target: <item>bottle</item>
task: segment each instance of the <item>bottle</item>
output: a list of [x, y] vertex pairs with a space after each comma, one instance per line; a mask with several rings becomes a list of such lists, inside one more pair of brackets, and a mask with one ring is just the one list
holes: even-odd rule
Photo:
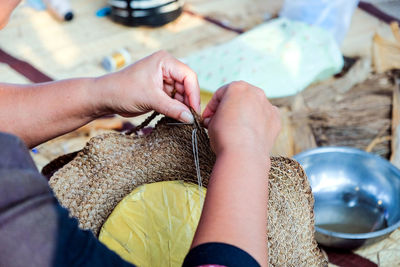
[[64, 21], [69, 21], [73, 19], [74, 15], [69, 0], [43, 0], [43, 1], [47, 7], [47, 8], [52, 15], [58, 19]]

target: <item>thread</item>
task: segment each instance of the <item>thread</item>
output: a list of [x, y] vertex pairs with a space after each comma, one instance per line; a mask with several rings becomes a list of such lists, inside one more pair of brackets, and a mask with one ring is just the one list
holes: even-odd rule
[[126, 49], [122, 48], [115, 53], [110, 56], [105, 57], [102, 62], [102, 66], [108, 71], [114, 71], [123, 67], [131, 63], [131, 58], [130, 54]]
[[148, 125], [155, 117], [159, 115], [160, 114], [156, 111], [152, 111], [154, 112], [142, 122], [139, 126], [135, 127], [134, 128], [130, 130], [125, 133], [126, 135], [130, 135], [134, 133], [137, 135], [138, 135], [139, 130], [143, 129], [144, 127], [148, 126]]
[[[194, 159], [195, 166], [196, 170], [197, 181], [199, 190], [200, 203], [203, 203], [204, 200], [201, 193], [201, 188], [203, 187], [201, 173], [200, 168], [199, 155], [198, 146], [197, 129], [201, 130], [201, 127], [197, 119], [195, 119], [194, 125], [195, 127], [192, 131], [192, 148]], [[134, 133], [138, 134], [138, 131], [148, 125], [159, 113], [155, 111], [147, 118], [137, 127], [125, 133], [126, 135], [130, 135]], [[176, 122], [178, 123], [167, 123], [167, 125], [175, 126], [186, 125], [189, 123]], [[194, 117], [196, 118], [196, 114], [192, 108], [190, 108], [191, 111]], [[173, 98], [176, 92], [175, 87], [172, 92], [172, 96]]]
[[197, 180], [199, 188], [199, 191], [200, 201], [202, 204], [203, 200], [201, 192], [201, 188], [203, 187], [202, 182], [199, 159], [198, 148], [197, 131], [197, 127], [192, 130], [192, 146], [194, 158], [195, 166], [196, 170]]

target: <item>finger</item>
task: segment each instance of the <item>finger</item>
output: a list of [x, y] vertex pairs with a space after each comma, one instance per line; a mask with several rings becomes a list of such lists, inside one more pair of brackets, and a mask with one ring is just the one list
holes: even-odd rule
[[185, 91], [184, 89], [184, 85], [178, 82], [175, 82], [175, 87], [176, 91], [183, 95]]
[[216, 91], [207, 105], [203, 113], [202, 117], [205, 118], [210, 118], [214, 115], [217, 110], [219, 104], [223, 98], [224, 95], [229, 85], [229, 84], [223, 86]]
[[174, 91], [174, 87], [175, 88], [173, 84], [170, 84], [164, 83], [163, 89], [165, 93], [169, 96], [173, 96], [172, 95]]
[[189, 97], [186, 95], [184, 95], [184, 101], [183, 101], [187, 106], [189, 103]]
[[175, 99], [173, 99], [164, 94], [162, 94], [159, 98], [160, 100], [158, 104], [154, 107], [153, 108], [160, 113], [180, 121], [189, 123], [193, 123], [194, 119], [193, 116], [186, 105], [179, 101]]
[[184, 96], [178, 93], [176, 93], [174, 97], [175, 99], [183, 103], [184, 103]]
[[172, 78], [177, 82], [183, 85], [183, 93], [188, 96], [189, 104], [196, 112], [200, 113], [200, 89], [198, 83], [197, 76], [193, 70], [183, 63], [173, 57], [169, 57], [164, 63], [163, 68], [163, 76], [167, 78]]
[[164, 84], [167, 84], [172, 85], [176, 82], [170, 77], [165, 76], [164, 78], [163, 76], [163, 80]]

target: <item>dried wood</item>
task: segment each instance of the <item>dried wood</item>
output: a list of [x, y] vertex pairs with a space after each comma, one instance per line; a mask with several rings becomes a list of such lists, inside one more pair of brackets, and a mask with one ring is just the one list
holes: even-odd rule
[[332, 79], [313, 86], [296, 96], [272, 101], [275, 105], [290, 106], [292, 113], [292, 124], [294, 143], [293, 150], [295, 154], [317, 146], [348, 146], [363, 149], [368, 148], [373, 152], [388, 158], [390, 150], [391, 121], [391, 101], [393, 89], [393, 84], [388, 75], [377, 75], [371, 76], [371, 63], [369, 59], [363, 57], [345, 75], [337, 79]]
[[400, 44], [400, 28], [398, 22], [395, 21], [391, 23], [390, 26], [393, 34], [398, 43]]
[[365, 58], [358, 61], [350, 71], [341, 78], [329, 80], [309, 88], [302, 93], [294, 97], [271, 101], [275, 104], [291, 107], [292, 113], [292, 124], [294, 143], [293, 150], [295, 154], [317, 146], [349, 146], [364, 149], [368, 147], [373, 152], [387, 157], [390, 153], [389, 138], [390, 134], [391, 102], [391, 96], [393, 89], [393, 85], [388, 77], [384, 75], [372, 77], [365, 81], [370, 74], [370, 60]]
[[[392, 95], [394, 86], [386, 75], [375, 75], [364, 82], [356, 86], [347, 93], [342, 95], [342, 99], [336, 100], [314, 109], [309, 114], [310, 123], [314, 133], [316, 140], [318, 146], [350, 146], [365, 149], [376, 137], [391, 136], [391, 115]], [[391, 150], [389, 138], [383, 138], [376, 141], [371, 151], [384, 157], [388, 158]]]
[[299, 120], [296, 120], [293, 124], [294, 131], [293, 136], [294, 134], [294, 140], [296, 140], [294, 144], [294, 154], [297, 154], [303, 151], [313, 148], [317, 147], [317, 144], [313, 134], [312, 130], [308, 124], [303, 121]]
[[360, 58], [354, 65], [342, 78], [328, 80], [324, 82], [316, 84], [308, 88], [300, 94], [304, 95], [303, 96], [307, 107], [312, 109], [317, 108], [333, 101], [339, 98], [343, 97], [343, 95], [356, 85], [366, 80], [371, 72], [371, 60], [368, 58]]
[[308, 117], [300, 115], [308, 114], [307, 108], [305, 104], [303, 96], [300, 94], [293, 99], [291, 107], [293, 112], [292, 117], [293, 131], [294, 141], [295, 139], [294, 146], [294, 153], [296, 154], [309, 149], [317, 147], [316, 141], [313, 133], [309, 123]]
[[276, 140], [275, 144], [272, 150], [271, 154], [275, 156], [282, 156], [291, 157], [295, 154], [294, 147], [293, 127], [290, 116], [291, 116], [291, 112], [290, 111], [287, 107], [282, 107], [284, 108], [280, 108], [281, 122], [281, 131], [279, 135]]
[[400, 69], [400, 36], [399, 25], [395, 22], [391, 24], [392, 32], [396, 40], [396, 42], [391, 41], [384, 38], [378, 34], [375, 34], [373, 40], [373, 52], [374, 68], [376, 72], [381, 73], [393, 69]]
[[392, 142], [391, 147], [392, 153], [390, 159], [390, 160], [396, 167], [400, 168], [400, 92], [399, 85], [394, 89], [393, 94], [393, 99], [392, 120]]
[[377, 144], [388, 141], [391, 141], [392, 139], [392, 137], [390, 136], [379, 136], [381, 137], [376, 137], [368, 146], [365, 150], [367, 152], [371, 152]]

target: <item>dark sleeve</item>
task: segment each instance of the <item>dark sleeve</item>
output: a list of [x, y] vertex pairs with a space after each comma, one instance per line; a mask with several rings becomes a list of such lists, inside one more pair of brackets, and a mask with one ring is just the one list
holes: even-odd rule
[[195, 247], [190, 250], [183, 263], [183, 267], [191, 267], [213, 265], [217, 265], [231, 267], [258, 267], [260, 266], [256, 260], [245, 251], [235, 246], [223, 243], [206, 243]]
[[45, 178], [39, 174], [27, 149], [21, 140], [9, 134], [0, 133], [0, 256], [0, 266], [38, 266], [42, 267], [55, 266], [133, 266], [121, 258], [98, 241], [96, 237], [89, 231], [83, 231], [79, 229], [76, 219], [69, 218], [67, 210], [61, 207], [52, 193]]
[[68, 211], [59, 205], [56, 206], [58, 218], [58, 231], [56, 243], [56, 248], [54, 262], [54, 266], [66, 266], [64, 267], [74, 266], [134, 266], [133, 265], [123, 260], [114, 252], [109, 249], [104, 245], [89, 231], [85, 231], [78, 228], [78, 223], [76, 219], [72, 219], [68, 217]]

